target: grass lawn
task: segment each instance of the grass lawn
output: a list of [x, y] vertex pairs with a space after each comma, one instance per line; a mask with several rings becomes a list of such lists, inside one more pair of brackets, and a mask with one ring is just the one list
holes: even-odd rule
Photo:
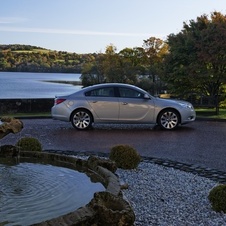
[[198, 117], [202, 117], [214, 119], [226, 119], [226, 109], [220, 109], [219, 111], [219, 115], [216, 115], [215, 108], [195, 108], [195, 109], [197, 116]]

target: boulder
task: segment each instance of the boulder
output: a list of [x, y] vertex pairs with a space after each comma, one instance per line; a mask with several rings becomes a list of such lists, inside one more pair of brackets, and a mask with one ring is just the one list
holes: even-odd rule
[[2, 117], [0, 120], [0, 139], [1, 139], [10, 133], [15, 133], [13, 134], [20, 132], [23, 128], [23, 123], [18, 119], [13, 118], [9, 117]]
[[19, 148], [13, 145], [2, 145], [4, 146], [0, 146], [0, 154], [1, 162], [6, 163], [19, 163], [20, 153], [20, 152]]
[[116, 196], [108, 192], [98, 192], [94, 194], [94, 197], [88, 205], [91, 209], [93, 209], [95, 213], [95, 217], [97, 225], [119, 226], [130, 226], [134, 225], [135, 219], [135, 215], [131, 206], [127, 201], [122, 198], [124, 197]]
[[101, 166], [107, 169], [113, 173], [115, 173], [115, 172], [117, 169], [116, 163], [112, 161], [109, 159], [103, 159], [102, 157], [102, 159], [95, 156], [90, 156], [88, 159], [88, 163], [90, 167], [94, 169], [98, 166]]

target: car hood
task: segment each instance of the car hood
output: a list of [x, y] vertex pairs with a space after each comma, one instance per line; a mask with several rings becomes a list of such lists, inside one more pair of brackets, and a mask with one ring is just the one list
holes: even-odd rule
[[179, 105], [182, 104], [192, 104], [187, 101], [174, 99], [169, 99], [157, 98], [159, 97], [155, 98], [155, 101], [157, 105], [159, 104], [165, 106]]

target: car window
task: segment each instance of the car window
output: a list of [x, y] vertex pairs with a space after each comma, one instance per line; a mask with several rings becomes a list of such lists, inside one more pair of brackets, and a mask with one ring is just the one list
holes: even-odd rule
[[120, 87], [119, 90], [120, 97], [131, 98], [143, 98], [144, 96], [144, 94], [138, 91], [133, 89]]
[[92, 90], [85, 93], [85, 96], [90, 96], [105, 97], [114, 97], [114, 88], [112, 87], [104, 87], [106, 88], [101, 88]]

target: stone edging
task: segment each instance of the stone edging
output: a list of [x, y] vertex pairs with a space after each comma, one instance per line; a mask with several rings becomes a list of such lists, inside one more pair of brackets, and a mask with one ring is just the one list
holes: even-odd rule
[[145, 162], [149, 162], [155, 164], [161, 165], [167, 167], [169, 167], [187, 172], [200, 176], [211, 179], [212, 180], [221, 183], [226, 183], [226, 172], [220, 171], [218, 170], [192, 164], [181, 163], [179, 162], [163, 159], [150, 157], [143, 157], [143, 158]]
[[[149, 157], [141, 156], [144, 162], [147, 162], [160, 165], [167, 167], [169, 167], [187, 172], [204, 177], [220, 183], [226, 183], [226, 172], [215, 169], [213, 169], [206, 167], [201, 166], [192, 164], [188, 164], [161, 158]], [[63, 153], [67, 155], [69, 155], [88, 156], [93, 155], [101, 157], [108, 157], [109, 155], [105, 153], [97, 152], [84, 152], [64, 151], [59, 151], [47, 150], [48, 152]]]

